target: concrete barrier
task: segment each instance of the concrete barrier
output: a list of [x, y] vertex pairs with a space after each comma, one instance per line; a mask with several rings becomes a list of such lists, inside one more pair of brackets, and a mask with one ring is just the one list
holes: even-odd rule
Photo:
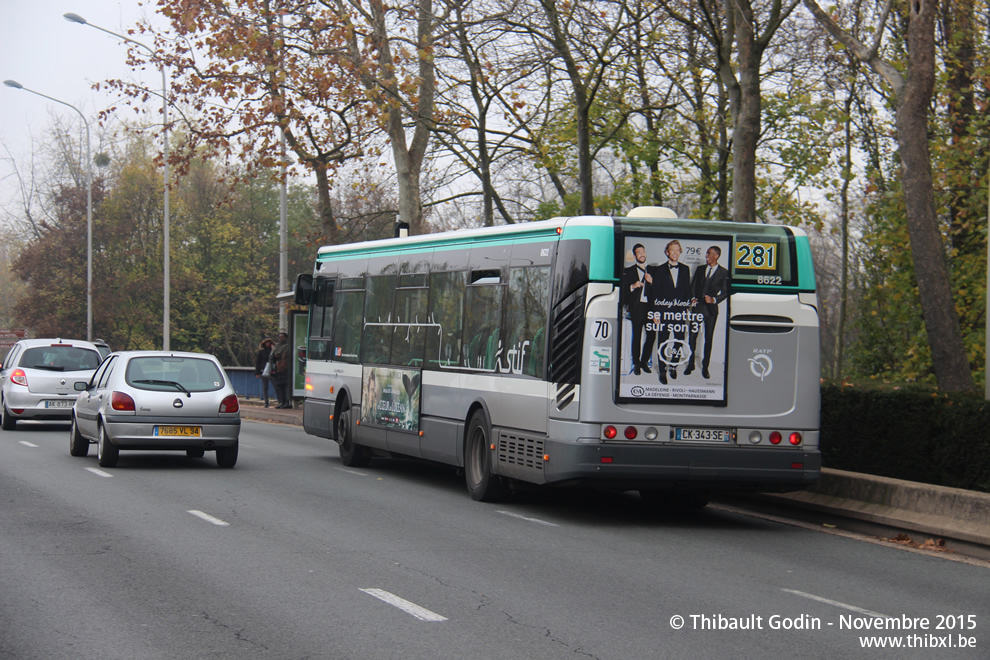
[[807, 490], [791, 493], [765, 495], [764, 498], [816, 511], [835, 514], [884, 526], [907, 530], [935, 537], [960, 541], [971, 544], [990, 547], [990, 494], [831, 469], [823, 468], [821, 481]]

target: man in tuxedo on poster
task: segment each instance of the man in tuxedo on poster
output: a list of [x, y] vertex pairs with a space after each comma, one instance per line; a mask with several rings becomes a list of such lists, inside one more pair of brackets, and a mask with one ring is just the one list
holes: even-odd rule
[[646, 328], [648, 321], [648, 313], [651, 308], [650, 290], [653, 281], [652, 274], [648, 272], [646, 249], [642, 244], [637, 243], [633, 248], [634, 264], [624, 269], [621, 283], [623, 303], [627, 308], [632, 326], [631, 341], [631, 362], [634, 373], [639, 376], [641, 372], [652, 373], [649, 364], [656, 338], [656, 332]]
[[[706, 252], [706, 264], [697, 266], [692, 283], [694, 309], [702, 316], [704, 328], [704, 346], [702, 364], [702, 376], [706, 379], [710, 378], [709, 370], [715, 326], [719, 315], [718, 308], [720, 303], [728, 297], [729, 271], [718, 263], [722, 250], [713, 244]], [[689, 341], [691, 353], [690, 360], [684, 375], [689, 375], [694, 370], [698, 333], [693, 323]]]
[[679, 262], [683, 249], [679, 240], [675, 239], [669, 242], [664, 250], [668, 260], [652, 269], [653, 286], [651, 290], [652, 301], [650, 312], [653, 316], [651, 322], [658, 335], [658, 378], [661, 384], [667, 384], [667, 377], [677, 379], [677, 363], [671, 364], [665, 360], [664, 345], [672, 335], [686, 345], [688, 321], [684, 320], [673, 320], [673, 315], [689, 311], [692, 297], [690, 267]]

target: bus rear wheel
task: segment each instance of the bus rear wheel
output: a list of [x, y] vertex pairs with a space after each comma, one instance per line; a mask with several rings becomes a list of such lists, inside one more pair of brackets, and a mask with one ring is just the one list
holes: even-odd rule
[[486, 417], [482, 411], [477, 411], [471, 418], [467, 431], [465, 453], [465, 479], [468, 491], [475, 501], [494, 502], [504, 499], [508, 493], [508, 488], [504, 479], [493, 474], [492, 469], [491, 430]]
[[342, 463], [349, 467], [364, 467], [370, 463], [371, 455], [368, 449], [354, 442], [351, 420], [351, 409], [349, 401], [345, 399], [341, 404], [340, 412], [337, 418], [336, 437], [339, 447], [339, 453]]

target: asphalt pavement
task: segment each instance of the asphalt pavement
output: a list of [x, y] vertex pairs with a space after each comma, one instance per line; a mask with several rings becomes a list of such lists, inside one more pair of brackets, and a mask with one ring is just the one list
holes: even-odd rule
[[[985, 493], [823, 468], [821, 481], [806, 490], [791, 493], [720, 496], [719, 501], [753, 507], [768, 513], [796, 514], [820, 524], [893, 539], [900, 543], [931, 549], [941, 549], [990, 561], [990, 493]], [[268, 408], [258, 399], [240, 398], [242, 419], [303, 426], [303, 402], [295, 401], [292, 409], [276, 409], [273, 402]]]

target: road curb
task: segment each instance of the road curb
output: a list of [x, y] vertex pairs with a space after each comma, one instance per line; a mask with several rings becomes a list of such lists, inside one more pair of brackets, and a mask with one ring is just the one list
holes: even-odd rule
[[939, 538], [955, 540], [982, 546], [990, 546], [990, 494], [832, 469], [823, 468], [820, 481], [805, 491], [777, 494], [763, 494], [762, 499], [825, 513], [831, 513], [876, 524], [907, 530]]
[[303, 426], [303, 413], [302, 404], [297, 403], [293, 409], [275, 409], [274, 404], [266, 408], [261, 402], [244, 399], [239, 399], [241, 419], [287, 424], [299, 426]]

